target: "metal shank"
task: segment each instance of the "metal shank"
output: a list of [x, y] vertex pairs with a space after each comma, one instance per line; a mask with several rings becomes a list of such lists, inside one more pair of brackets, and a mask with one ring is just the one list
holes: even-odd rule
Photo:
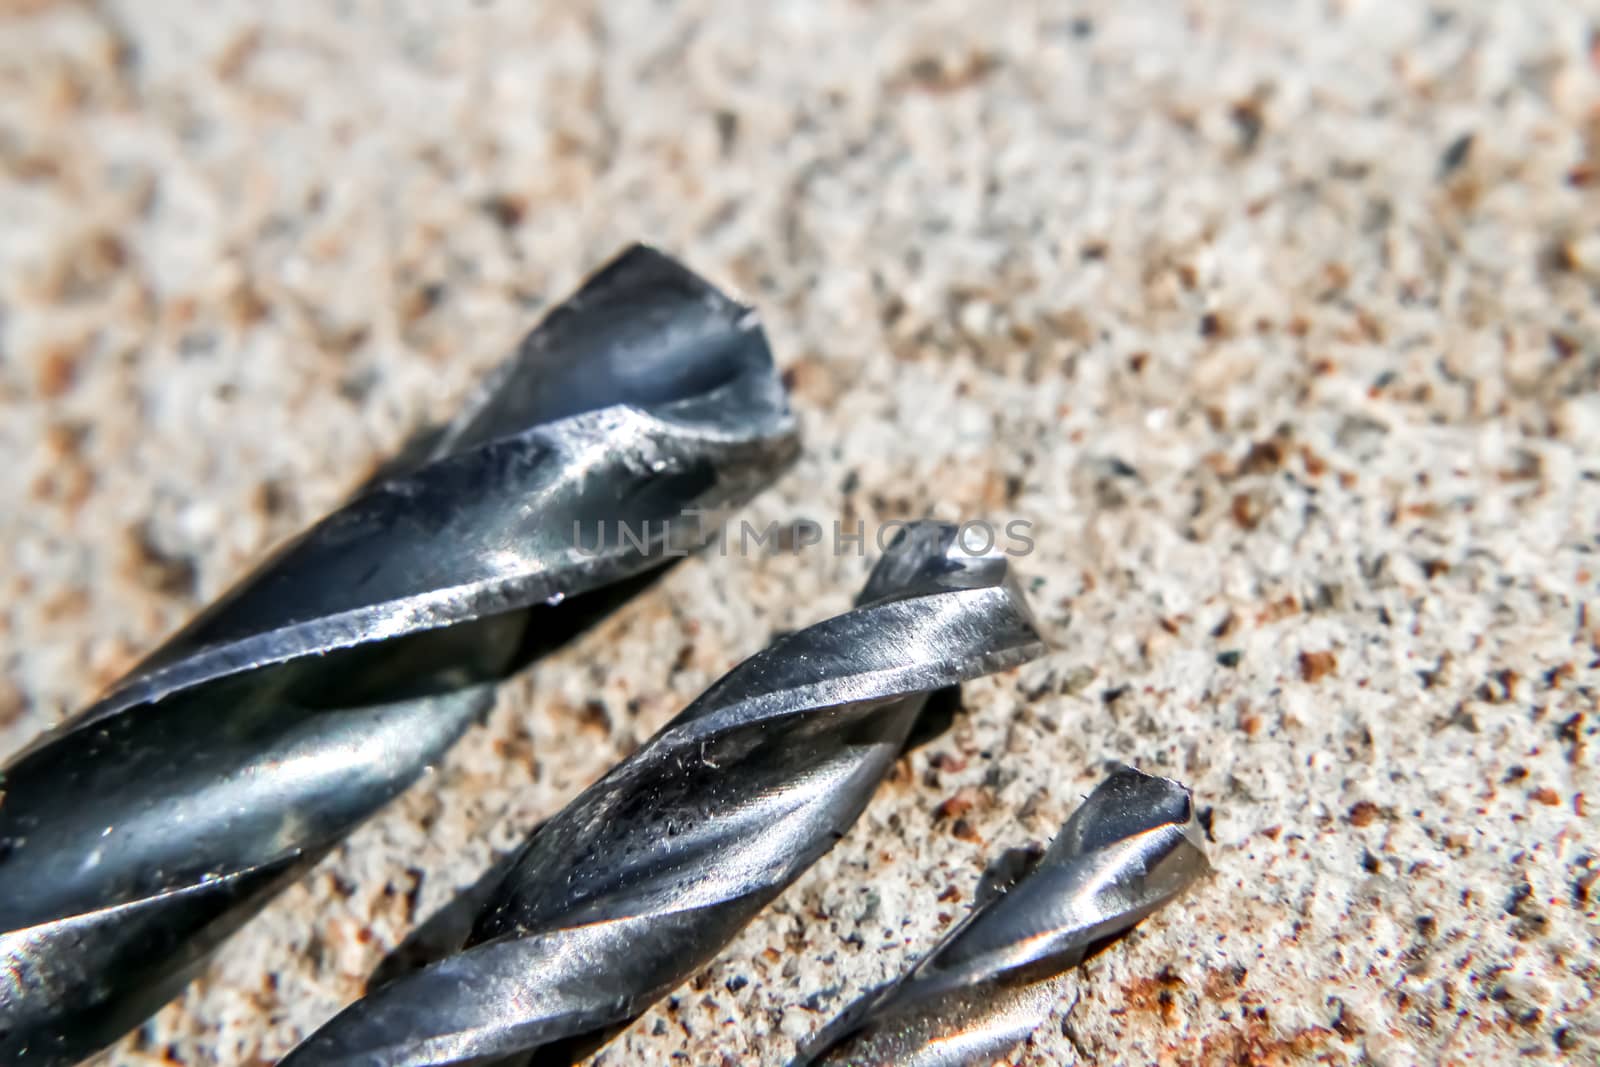
[[[796, 427], [755, 315], [661, 253], [639, 246], [622, 254], [543, 320], [451, 424], [419, 439], [340, 508], [284, 547], [73, 721], [33, 742], [0, 773], [0, 1062], [67, 1064], [114, 1040], [171, 998], [204, 962], [211, 949], [358, 824], [436, 762], [484, 709], [505, 673], [571, 633], [681, 552], [704, 542], [722, 516], [766, 485], [797, 452]], [[618, 522], [650, 537], [645, 547], [615, 534]]]
[[524, 1054], [568, 1039], [590, 1037], [629, 1020], [702, 967], [760, 910], [848, 830], [896, 759], [928, 695], [982, 674], [1011, 668], [1046, 651], [1040, 632], [1001, 556], [967, 557], [956, 544], [954, 527], [923, 522], [909, 527], [878, 564], [854, 610], [779, 640], [720, 680], [639, 750], [536, 831], [479, 914], [465, 951], [375, 989], [306, 1041], [285, 1063], [396, 1065], [463, 1063]]

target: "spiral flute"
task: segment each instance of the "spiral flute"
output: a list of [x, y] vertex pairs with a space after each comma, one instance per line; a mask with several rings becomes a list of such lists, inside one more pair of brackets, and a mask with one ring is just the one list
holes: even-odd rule
[[1062, 975], [1079, 964], [1088, 953], [1176, 897], [1209, 868], [1190, 793], [1179, 783], [1123, 767], [1098, 786], [1070, 818], [1047, 851], [1019, 875], [986, 880], [969, 916], [903, 978], [868, 994], [849, 1008], [795, 1059], [790, 1067], [952, 1067], [993, 1062], [1022, 1040], [1048, 1016], [1061, 995]]
[[632, 1018], [705, 965], [748, 921], [849, 829], [897, 758], [929, 694], [1039, 656], [1046, 646], [1003, 556], [965, 556], [951, 526], [920, 522], [903, 531], [874, 570], [854, 610], [780, 639], [730, 672], [636, 752], [535, 832], [479, 913], [465, 951], [375, 989], [309, 1038], [285, 1064], [454, 1065], [523, 1056], [557, 1043], [596, 1038]]
[[797, 453], [796, 427], [756, 317], [665, 256], [638, 246], [613, 261], [534, 330], [451, 424], [421, 438], [334, 513], [282, 549], [77, 718], [11, 758], [0, 780], [0, 1063], [53, 1064], [75, 1062], [135, 1026], [177, 992], [223, 938], [440, 757], [486, 707], [504, 674], [589, 621], [671, 559], [706, 540], [722, 516], [766, 485]]

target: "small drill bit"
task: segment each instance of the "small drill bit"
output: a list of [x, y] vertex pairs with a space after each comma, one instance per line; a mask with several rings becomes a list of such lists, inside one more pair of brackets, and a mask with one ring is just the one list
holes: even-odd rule
[[116, 1039], [176, 994], [220, 942], [357, 825], [424, 773], [486, 708], [504, 675], [591, 622], [676, 556], [707, 541], [723, 518], [784, 469], [798, 450], [795, 423], [756, 316], [659, 252], [638, 246], [617, 257], [539, 325], [448, 425], [421, 437], [336, 511], [279, 551], [73, 721], [35, 741], [0, 771], [0, 1058], [20, 1065], [71, 1063]]
[[851, 826], [899, 755], [930, 694], [1041, 655], [1047, 648], [1002, 555], [965, 556], [952, 525], [919, 522], [903, 530], [874, 569], [854, 610], [779, 639], [725, 676], [638, 750], [535, 832], [483, 906], [463, 952], [377, 988], [333, 1019], [284, 1061], [297, 1067], [319, 1064], [412, 1065], [525, 1060], [536, 1052], [599, 1041], [692, 975]]
[[993, 1062], [1022, 1040], [1047, 1017], [1062, 993], [1063, 976], [1093, 951], [1181, 893], [1208, 868], [1190, 793], [1179, 783], [1123, 767], [1099, 785], [1070, 818], [1047, 851], [1029, 864], [1016, 864], [985, 879], [968, 917], [906, 975], [858, 1000], [818, 1036], [790, 1067], [952, 1067]]

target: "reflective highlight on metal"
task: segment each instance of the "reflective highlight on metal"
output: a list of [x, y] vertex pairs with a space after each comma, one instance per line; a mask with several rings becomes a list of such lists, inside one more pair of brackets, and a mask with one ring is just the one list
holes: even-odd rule
[[[423, 774], [489, 705], [495, 684], [513, 669], [580, 628], [681, 552], [702, 543], [722, 516], [766, 485], [797, 453], [796, 426], [756, 317], [674, 261], [642, 246], [626, 251], [548, 316], [449, 425], [422, 437], [335, 512], [283, 548], [76, 719], [14, 756], [0, 778], [0, 1063], [73, 1063], [137, 1025], [181, 989], [215, 946], [361, 821]], [[650, 531], [653, 541], [574, 546], [575, 529], [603, 522]]]
[[1023, 870], [985, 879], [969, 916], [903, 978], [872, 992], [851, 1006], [793, 1061], [792, 1067], [947, 1067], [989, 1063], [1007, 1053], [1045, 1019], [1061, 997], [1062, 976], [1095, 949], [1177, 896], [1209, 868], [1189, 791], [1177, 782], [1122, 767], [1093, 791], [1065, 825], [1048, 850]]
[[1003, 556], [967, 557], [955, 542], [956, 527], [920, 522], [904, 530], [875, 568], [854, 610], [778, 640], [721, 679], [640, 749], [535, 832], [479, 912], [465, 951], [375, 989], [309, 1038], [285, 1064], [454, 1065], [549, 1051], [554, 1043], [594, 1044], [688, 978], [851, 826], [897, 758], [928, 695], [980, 675], [1006, 669], [1043, 654], [1046, 645]]

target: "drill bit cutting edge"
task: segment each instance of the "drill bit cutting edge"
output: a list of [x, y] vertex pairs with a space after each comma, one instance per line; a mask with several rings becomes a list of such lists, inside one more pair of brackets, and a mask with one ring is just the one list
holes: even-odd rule
[[983, 882], [970, 914], [905, 976], [864, 996], [833, 1021], [792, 1063], [793, 1067], [951, 1067], [992, 1062], [1028, 1036], [1049, 1014], [1061, 997], [1063, 976], [1095, 949], [1179, 895], [1209, 868], [1190, 792], [1177, 782], [1123, 766], [1099, 785], [1073, 814], [1045, 853], [1022, 870]]
[[1003, 555], [967, 556], [950, 525], [919, 522], [903, 530], [873, 571], [855, 609], [785, 637], [736, 667], [638, 750], [535, 832], [483, 907], [464, 951], [379, 987], [337, 1016], [283, 1061], [298, 1067], [314, 1064], [455, 1064], [529, 1055], [557, 1043], [601, 1039], [692, 975], [851, 826], [898, 757], [930, 693], [1043, 655], [1047, 646]]
[[[659, 252], [635, 246], [605, 267], [537, 327], [449, 425], [419, 439], [332, 514], [280, 550], [74, 720], [34, 741], [0, 773], [0, 1061], [27, 1065], [72, 1063], [118, 1038], [178, 992], [221, 940], [440, 757], [491, 702], [494, 687], [507, 673], [577, 631], [675, 557], [707, 541], [722, 518], [770, 482], [798, 452], [796, 424], [756, 316]], [[578, 532], [608, 523], [647, 535], [580, 545]]]

